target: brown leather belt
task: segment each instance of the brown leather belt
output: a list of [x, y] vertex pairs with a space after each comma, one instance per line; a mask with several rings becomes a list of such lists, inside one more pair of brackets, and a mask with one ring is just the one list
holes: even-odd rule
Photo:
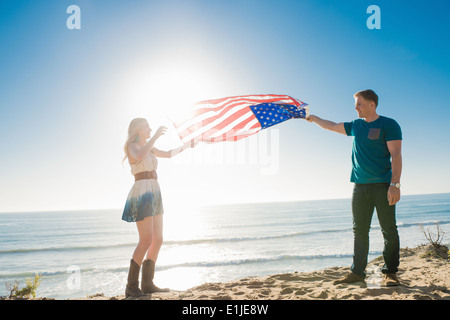
[[151, 171], [148, 171], [140, 172], [134, 175], [135, 177], [135, 182], [139, 180], [149, 179], [153, 179], [157, 180], [157, 174], [155, 170]]

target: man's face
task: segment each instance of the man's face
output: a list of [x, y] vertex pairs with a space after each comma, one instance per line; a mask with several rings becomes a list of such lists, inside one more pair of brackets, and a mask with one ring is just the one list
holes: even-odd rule
[[367, 118], [371, 113], [375, 111], [375, 104], [373, 101], [367, 100], [360, 96], [359, 96], [355, 98], [355, 110], [357, 111], [359, 119], [360, 118]]

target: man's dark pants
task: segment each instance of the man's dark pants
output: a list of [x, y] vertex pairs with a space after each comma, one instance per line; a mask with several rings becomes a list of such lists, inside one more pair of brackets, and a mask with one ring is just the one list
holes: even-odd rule
[[365, 271], [369, 249], [369, 234], [371, 222], [374, 210], [376, 208], [378, 219], [384, 239], [384, 246], [383, 255], [385, 263], [382, 269], [382, 273], [397, 273], [399, 264], [399, 237], [396, 224], [395, 211], [395, 205], [390, 206], [387, 197], [387, 192], [390, 185], [386, 183], [376, 183], [372, 184], [355, 184], [353, 192], [352, 203], [353, 220], [354, 248], [353, 263], [350, 269], [353, 273], [365, 278]]

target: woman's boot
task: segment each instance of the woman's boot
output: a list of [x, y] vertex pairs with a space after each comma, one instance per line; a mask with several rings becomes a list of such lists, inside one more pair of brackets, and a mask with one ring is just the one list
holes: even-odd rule
[[138, 297], [143, 296], [143, 292], [139, 289], [139, 280], [138, 282], [139, 276], [140, 267], [132, 258], [130, 261], [130, 266], [128, 276], [128, 282], [126, 286], [126, 289], [125, 294], [126, 298], [130, 297]]
[[142, 269], [142, 277], [141, 288], [144, 294], [145, 293], [149, 293], [149, 294], [157, 292], [169, 292], [170, 290], [166, 288], [167, 289], [162, 289], [154, 285], [153, 281], [155, 270], [155, 262], [149, 259], [148, 259], [143, 262]]

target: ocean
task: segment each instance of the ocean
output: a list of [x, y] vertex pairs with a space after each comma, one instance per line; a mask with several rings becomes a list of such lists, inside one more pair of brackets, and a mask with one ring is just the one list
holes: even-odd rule
[[[229, 281], [246, 277], [291, 272], [308, 272], [334, 266], [350, 266], [352, 261], [353, 241], [350, 199], [223, 205], [189, 209], [184, 207], [183, 212], [174, 212], [166, 207], [164, 218], [164, 242], [157, 262], [155, 282], [160, 287], [182, 290], [207, 282]], [[60, 299], [77, 298], [99, 293], [111, 296], [124, 294], [129, 263], [138, 239], [136, 225], [121, 220], [122, 209], [88, 211], [0, 213], [0, 296], [8, 296], [7, 286], [17, 280], [21, 286], [36, 273], [41, 274], [41, 282], [36, 296]], [[403, 196], [397, 207], [397, 222], [399, 230], [401, 247], [413, 247], [428, 243], [420, 226], [435, 233], [437, 221], [444, 234], [444, 243], [449, 244], [450, 228], [450, 194]], [[383, 240], [377, 218], [374, 212], [370, 237], [370, 260], [382, 255]]]

